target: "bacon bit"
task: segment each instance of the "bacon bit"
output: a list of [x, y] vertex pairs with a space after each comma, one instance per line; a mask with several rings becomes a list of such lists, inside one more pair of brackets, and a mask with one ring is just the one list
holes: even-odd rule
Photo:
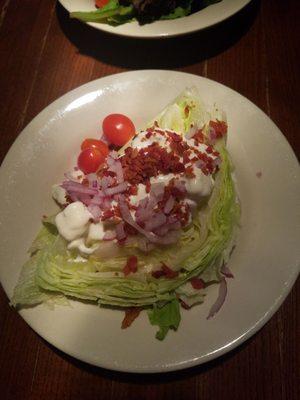
[[114, 210], [106, 210], [103, 212], [103, 216], [101, 218], [102, 221], [109, 219], [115, 216]]
[[186, 168], [185, 175], [189, 178], [194, 178], [195, 176], [194, 171], [193, 173], [193, 168], [194, 167], [190, 166]]
[[165, 275], [164, 271], [162, 270], [156, 270], [158, 271], [153, 271], [151, 275], [155, 278], [158, 279]]
[[183, 155], [183, 161], [185, 164], [189, 162], [190, 162], [190, 158], [189, 158], [191, 154], [191, 150], [186, 150], [184, 151], [182, 157]]
[[190, 109], [190, 108], [187, 104], [184, 109], [185, 116], [188, 117]]
[[146, 183], [146, 193], [150, 193], [151, 189], [151, 184], [149, 180], [147, 180]]
[[124, 318], [122, 322], [121, 329], [125, 329], [131, 326], [131, 325], [134, 321], [139, 315], [142, 310], [142, 308], [138, 307], [131, 307], [127, 309], [126, 308]]
[[205, 140], [205, 135], [203, 133], [201, 129], [197, 131], [193, 137], [193, 138], [195, 142], [195, 144], [204, 143], [205, 143], [206, 139]]
[[137, 195], [138, 191], [138, 189], [137, 185], [133, 185], [129, 187], [129, 194], [132, 195]]
[[212, 158], [205, 153], [203, 153], [199, 151], [196, 152], [199, 160], [203, 162], [203, 166], [201, 166], [201, 169], [202, 171], [205, 175], [212, 174], [214, 170], [213, 158]]
[[213, 153], [213, 149], [212, 146], [209, 145], [206, 150], [206, 151], [208, 154], [212, 154]]
[[130, 273], [134, 273], [137, 272], [137, 266], [138, 260], [136, 256], [130, 256], [129, 258], [128, 256], [127, 262], [123, 269], [124, 275], [126, 276], [130, 274]]
[[182, 307], [183, 308], [187, 310], [191, 309], [191, 306], [190, 306], [181, 299], [179, 298], [180, 303]]
[[256, 174], [257, 179], [258, 178], [261, 178], [262, 176], [262, 172], [260, 171], [259, 170]]
[[172, 279], [178, 276], [179, 275], [178, 271], [175, 271], [168, 267], [166, 264], [162, 263], [162, 269], [164, 273], [166, 278], [171, 279]]
[[196, 289], [203, 289], [205, 286], [205, 284], [203, 280], [199, 278], [195, 277], [194, 277], [190, 279], [190, 282], [193, 288]]
[[161, 265], [162, 264], [161, 270], [154, 271], [152, 272], [152, 276], [157, 279], [158, 279], [163, 276], [167, 278], [168, 279], [172, 279], [178, 276], [179, 275], [178, 271], [175, 271], [170, 268], [164, 263], [162, 261]]
[[174, 132], [170, 131], [166, 131], [169, 137], [170, 144], [170, 148], [174, 151], [174, 153], [181, 156], [183, 155], [185, 151], [189, 150], [189, 145], [184, 141], [183, 141], [182, 137]]
[[121, 215], [120, 210], [118, 206], [114, 206], [113, 208], [114, 216], [117, 220], [121, 218]]
[[213, 128], [215, 132], [216, 136], [216, 139], [222, 138], [225, 134], [226, 135], [228, 127], [226, 122], [225, 121], [221, 121], [217, 120], [218, 121], [212, 121], [212, 119], [209, 123], [209, 127]]
[[148, 139], [152, 136], [153, 132], [153, 131], [149, 129], [146, 134], [145, 137]]

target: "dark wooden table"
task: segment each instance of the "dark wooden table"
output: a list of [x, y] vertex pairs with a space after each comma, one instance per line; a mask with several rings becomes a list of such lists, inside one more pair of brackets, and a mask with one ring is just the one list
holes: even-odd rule
[[[0, 161], [2, 161], [10, 146], [26, 124], [49, 103], [70, 90], [91, 80], [121, 71], [150, 68], [174, 69], [189, 72], [216, 80], [238, 91], [254, 102], [270, 116], [283, 132], [299, 157], [300, 50], [300, 6], [298, 0], [270, 0], [254, 1], [237, 15], [215, 27], [193, 35], [169, 40], [132, 40], [102, 33], [70, 19], [64, 9], [53, 0], [0, 0], [0, 133]], [[86, 365], [58, 351], [35, 334], [9, 305], [5, 293], [0, 289], [0, 398], [13, 400], [92, 399], [156, 399], [215, 399], [282, 399], [295, 400], [300, 398], [297, 386], [297, 371], [299, 377], [299, 281], [281, 308], [262, 330], [235, 351], [208, 364], [180, 372], [157, 375], [140, 375], [117, 373]]]

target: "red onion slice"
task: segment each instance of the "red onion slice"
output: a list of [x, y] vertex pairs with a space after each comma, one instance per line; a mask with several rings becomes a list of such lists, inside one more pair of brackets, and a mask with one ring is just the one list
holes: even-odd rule
[[212, 306], [207, 317], [207, 319], [209, 319], [213, 317], [221, 308], [225, 301], [227, 294], [227, 283], [225, 279], [226, 278], [222, 278], [220, 282], [219, 289], [218, 297], [216, 301]]
[[80, 201], [87, 206], [89, 206], [91, 202], [91, 197], [89, 195], [83, 194], [78, 194], [78, 200]]
[[113, 179], [111, 176], [105, 176], [100, 180], [100, 184], [104, 192], [111, 184], [112, 184], [114, 180]]
[[98, 193], [97, 195], [93, 196], [93, 197], [90, 204], [99, 206], [103, 203], [104, 197], [104, 196], [100, 194], [102, 193]]
[[153, 183], [151, 186], [151, 194], [152, 194], [156, 197], [158, 201], [161, 201], [163, 197], [164, 193], [164, 185], [161, 183]]
[[228, 268], [226, 264], [223, 264], [221, 269], [221, 273], [226, 277], [229, 278], [234, 278], [234, 276], [230, 269]]
[[173, 196], [170, 196], [166, 203], [164, 207], [164, 210], [163, 210], [165, 214], [169, 214], [173, 208], [175, 203], [175, 200]]
[[96, 205], [92, 204], [90, 204], [87, 208], [88, 210], [92, 215], [94, 219], [94, 220], [98, 220], [100, 217], [102, 213], [100, 207]]
[[68, 192], [74, 192], [77, 194], [81, 193], [84, 194], [91, 195], [95, 195], [99, 192], [98, 191], [97, 189], [87, 187], [79, 183], [68, 181], [66, 181], [62, 183], [61, 187], [62, 187]]
[[124, 224], [125, 223], [121, 222], [116, 226], [116, 236], [119, 241], [124, 239], [126, 238], [126, 234], [124, 228]]
[[126, 203], [123, 196], [121, 194], [119, 197], [119, 206], [122, 217], [127, 223], [133, 227], [139, 232], [145, 236], [146, 236], [149, 241], [156, 243], [160, 243], [162, 239], [156, 235], [147, 231], [139, 226], [134, 220]]
[[111, 157], [108, 157], [107, 163], [109, 167], [108, 170], [114, 173], [115, 173], [117, 180], [118, 183], [120, 183], [124, 182], [124, 178], [122, 166], [120, 161], [115, 159]]
[[155, 213], [151, 219], [145, 223], [145, 230], [150, 232], [160, 227], [166, 223], [167, 219], [165, 215], [161, 212], [157, 213]]
[[127, 183], [125, 182], [123, 182], [113, 187], [107, 188], [105, 191], [105, 192], [108, 196], [112, 196], [116, 194], [118, 194], [124, 192], [127, 188]]
[[177, 179], [174, 182], [174, 187], [182, 193], [184, 194], [186, 193], [186, 189], [184, 181], [181, 181]]

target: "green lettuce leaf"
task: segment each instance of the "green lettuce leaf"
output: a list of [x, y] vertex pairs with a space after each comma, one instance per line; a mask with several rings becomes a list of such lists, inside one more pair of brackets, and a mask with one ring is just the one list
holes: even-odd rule
[[70, 17], [78, 19], [84, 22], [105, 22], [109, 23], [113, 25], [116, 24], [116, 25], [130, 21], [133, 17], [133, 12], [134, 10], [132, 5], [126, 6], [121, 6], [118, 0], [110, 0], [107, 4], [100, 9], [95, 10], [90, 12], [74, 12], [70, 13]]
[[180, 323], [181, 318], [180, 313], [179, 303], [178, 299], [173, 299], [173, 300], [161, 306], [155, 304], [152, 309], [148, 310], [148, 314], [149, 320], [152, 325], [156, 325], [159, 327], [159, 331], [156, 334], [156, 338], [160, 340], [164, 339], [170, 329], [177, 330]]
[[193, 0], [186, 0], [181, 2], [180, 6], [176, 7], [172, 12], [159, 18], [162, 20], [168, 20], [175, 19], [189, 15], [191, 12], [191, 11]]

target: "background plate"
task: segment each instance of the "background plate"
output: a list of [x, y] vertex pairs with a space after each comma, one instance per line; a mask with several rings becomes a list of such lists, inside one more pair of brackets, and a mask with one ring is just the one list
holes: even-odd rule
[[214, 319], [207, 321], [206, 316], [217, 295], [218, 287], [212, 287], [204, 304], [189, 311], [182, 311], [182, 321], [178, 332], [170, 332], [164, 342], [155, 340], [155, 327], [150, 326], [145, 312], [137, 319], [132, 327], [124, 331], [119, 328], [124, 314], [119, 311], [113, 311], [78, 302], [72, 302], [72, 307], [56, 307], [53, 312], [42, 305], [31, 309], [22, 310], [20, 314], [34, 330], [49, 342], [61, 350], [79, 359], [98, 366], [122, 371], [139, 372], [161, 372], [189, 367], [215, 358], [235, 347], [255, 333], [273, 315], [289, 292], [298, 274], [299, 262], [299, 233], [300, 180], [299, 168], [296, 158], [284, 137], [270, 119], [250, 101], [228, 88], [211, 80], [180, 72], [155, 70], [128, 72], [107, 77], [91, 82], [74, 90], [57, 100], [41, 112], [21, 133], [9, 151], [0, 170], [0, 182], [2, 193], [0, 201], [0, 278], [7, 295], [11, 296], [23, 263], [27, 258], [26, 251], [39, 228], [41, 215], [56, 211], [50, 195], [51, 185], [61, 180], [65, 171], [75, 163], [81, 141], [84, 137], [96, 137], [100, 135], [100, 122], [108, 113], [121, 112], [133, 118], [137, 127], [141, 126], [158, 113], [186, 87], [196, 85], [207, 103], [217, 102], [226, 112], [229, 124], [228, 147], [236, 168], [236, 174], [242, 207], [242, 224], [237, 247], [230, 260], [230, 268], [234, 271], [235, 279], [229, 281], [229, 292], [225, 305]]
[[[166, 21], [158, 21], [141, 26], [136, 22], [127, 23], [118, 27], [114, 27], [106, 24], [94, 23], [87, 23], [91, 26], [97, 29], [119, 35], [144, 38], [150, 38], [169, 37], [194, 32], [206, 28], [222, 21], [228, 18], [237, 12], [252, 0], [224, 0], [221, 2], [210, 6], [198, 12], [186, 17], [174, 20]], [[95, 4], [94, 0], [58, 0], [69, 12], [78, 11], [88, 11], [95, 10]]]

